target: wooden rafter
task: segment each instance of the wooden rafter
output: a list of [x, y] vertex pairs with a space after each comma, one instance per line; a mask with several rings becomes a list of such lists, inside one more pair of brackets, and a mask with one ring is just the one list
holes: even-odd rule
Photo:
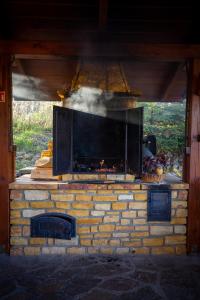
[[21, 41], [17, 40], [1, 41], [0, 39], [0, 53], [15, 54], [49, 55], [80, 56], [96, 57], [121, 58], [128, 58], [141, 57], [173, 61], [181, 61], [187, 58], [200, 58], [200, 45], [196, 45], [176, 44], [142, 44], [128, 43], [96, 42], [91, 43], [83, 42], [65, 42], [43, 41]]
[[161, 90], [160, 96], [159, 98], [163, 100], [169, 100], [170, 96], [170, 92], [176, 82], [177, 77], [179, 72], [183, 69], [184, 65], [184, 63], [177, 63], [175, 62], [171, 69], [167, 78], [166, 78]]
[[100, 30], [104, 30], [106, 28], [107, 22], [108, 6], [108, 0], [99, 0], [99, 28]]

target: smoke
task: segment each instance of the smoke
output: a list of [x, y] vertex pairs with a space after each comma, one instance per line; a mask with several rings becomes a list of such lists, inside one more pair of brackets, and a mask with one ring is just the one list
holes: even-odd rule
[[44, 85], [44, 81], [38, 78], [34, 77], [28, 77], [24, 75], [14, 73], [12, 74], [13, 90], [13, 98], [16, 100], [23, 100], [44, 101], [48, 101], [50, 100], [50, 96], [47, 91], [45, 91]]
[[98, 88], [91, 87], [87, 87], [83, 86], [85, 87], [80, 87], [77, 91], [72, 93], [72, 95], [68, 98], [64, 100], [64, 106], [72, 109], [84, 112], [95, 114], [95, 115], [106, 116], [107, 114], [106, 102], [110, 100], [112, 97], [112, 93], [106, 93], [102, 90]]

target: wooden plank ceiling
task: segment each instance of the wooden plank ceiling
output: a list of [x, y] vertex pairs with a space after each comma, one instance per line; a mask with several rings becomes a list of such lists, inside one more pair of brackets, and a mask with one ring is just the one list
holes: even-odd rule
[[[1, 5], [2, 16], [0, 22], [0, 40], [31, 41], [47, 41], [79, 43], [84, 46], [84, 42], [92, 46], [95, 42], [104, 45], [111, 42], [117, 44], [136, 43], [163, 43], [196, 44], [200, 43], [200, 33], [197, 29], [197, 10], [193, 1], [186, 2], [179, 0], [170, 1], [166, 0], [138, 0], [134, 1], [96, 0], [6, 0]], [[142, 100], [174, 101], [184, 99], [186, 92], [186, 72], [183, 62], [164, 60], [155, 61], [146, 59], [141, 60], [133, 56], [129, 59], [120, 59], [128, 83], [131, 89], [136, 88], [142, 91]], [[14, 88], [20, 85], [29, 90], [38, 90], [33, 97], [36, 100], [56, 100], [56, 90], [69, 85], [76, 72], [78, 58], [85, 54], [79, 53], [79, 57], [74, 58], [34, 56], [16, 55], [13, 67], [13, 75]], [[120, 61], [116, 58], [116, 64]]]

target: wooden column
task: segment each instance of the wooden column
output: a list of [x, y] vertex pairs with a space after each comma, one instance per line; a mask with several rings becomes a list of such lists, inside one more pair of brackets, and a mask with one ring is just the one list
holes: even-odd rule
[[200, 252], [200, 61], [199, 59], [190, 61], [188, 72], [188, 91], [187, 108], [187, 112], [186, 135], [187, 133], [186, 148], [185, 179], [190, 185], [189, 193], [188, 206], [188, 217], [187, 248], [188, 252]]
[[12, 97], [11, 64], [11, 59], [10, 55], [6, 55], [2, 54], [0, 57], [0, 91], [5, 91], [5, 101], [1, 98], [0, 105], [0, 248], [8, 252], [9, 250], [9, 191], [8, 187], [9, 183], [13, 181], [14, 177], [14, 165], [12, 141]]

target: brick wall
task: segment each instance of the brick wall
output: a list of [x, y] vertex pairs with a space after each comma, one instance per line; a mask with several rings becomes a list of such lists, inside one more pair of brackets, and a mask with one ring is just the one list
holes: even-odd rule
[[[121, 254], [125, 253], [148, 254], [184, 254], [186, 250], [187, 195], [187, 191], [183, 185], [172, 185], [172, 218], [171, 222], [147, 222], [147, 190], [145, 185], [131, 184], [120, 185], [118, 184], [105, 184], [73, 185], [67, 184], [53, 190], [49, 189], [45, 190], [35, 189], [37, 186], [29, 186], [28, 189], [21, 189], [19, 184], [16, 189], [11, 190], [10, 196], [11, 202], [11, 236], [10, 240], [11, 246], [11, 255], [63, 254], [67, 253], [74, 254], [96, 253]], [[48, 238], [30, 238], [30, 217], [46, 212], [59, 212], [69, 214], [77, 218], [77, 237], [70, 240], [64, 240]]]

